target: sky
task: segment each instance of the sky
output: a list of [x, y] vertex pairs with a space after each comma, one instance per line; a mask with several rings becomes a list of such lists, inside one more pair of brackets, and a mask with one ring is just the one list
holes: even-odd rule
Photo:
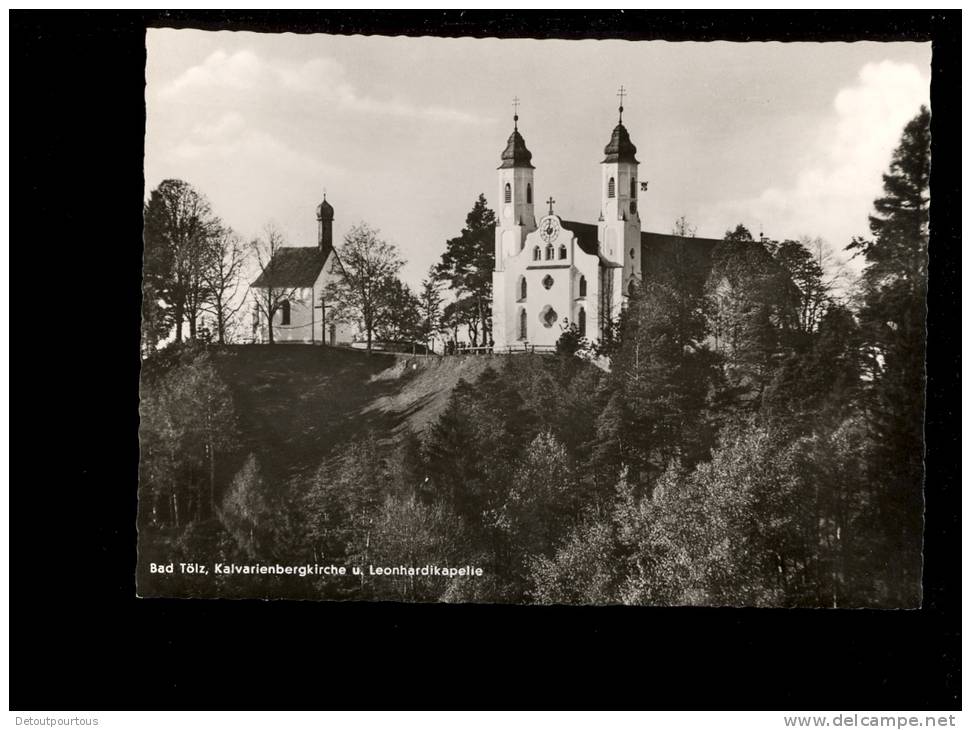
[[150, 29], [147, 35], [145, 196], [165, 178], [182, 178], [208, 197], [216, 214], [248, 241], [273, 222], [293, 246], [316, 244], [315, 208], [324, 193], [335, 210], [335, 240], [363, 220], [399, 247], [407, 262], [401, 277], [415, 287], [443, 252], [446, 240], [458, 235], [479, 192], [495, 207], [499, 158], [512, 128], [512, 98], [519, 97], [519, 129], [533, 155], [536, 200], [556, 199], [555, 212], [566, 219], [595, 222], [600, 212], [600, 161], [617, 119], [618, 87], [625, 86], [624, 121], [638, 150], [639, 179], [650, 184], [639, 203], [643, 230], [668, 233], [683, 214], [703, 237], [718, 237], [738, 223], [774, 239], [819, 237], [840, 250], [854, 236], [867, 234], [867, 217], [904, 126], [929, 99], [930, 43], [768, 43], [494, 39], [309, 35]]

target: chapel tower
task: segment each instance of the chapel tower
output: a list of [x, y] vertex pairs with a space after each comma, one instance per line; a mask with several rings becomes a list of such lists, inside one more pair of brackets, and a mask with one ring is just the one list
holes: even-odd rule
[[317, 206], [316, 215], [318, 223], [318, 249], [326, 254], [333, 246], [333, 230], [334, 208], [326, 201], [326, 190], [323, 195], [322, 202]]
[[622, 120], [623, 110], [623, 97], [626, 92], [622, 86], [618, 94], [621, 98], [618, 122], [604, 151], [605, 156], [601, 164], [601, 216], [599, 227], [600, 252], [613, 266], [602, 286], [602, 291], [606, 295], [612, 314], [606, 307], [602, 310], [605, 316], [617, 316], [619, 307], [627, 300], [632, 284], [641, 280], [641, 226], [638, 207], [638, 161], [635, 156], [637, 151]]

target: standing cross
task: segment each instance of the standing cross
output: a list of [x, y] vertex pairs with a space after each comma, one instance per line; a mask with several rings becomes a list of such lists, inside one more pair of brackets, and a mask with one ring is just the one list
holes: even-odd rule
[[556, 201], [550, 196], [547, 201], [546, 201], [549, 206], [549, 215], [553, 215], [553, 205]]
[[518, 130], [518, 107], [520, 103], [518, 96], [513, 98], [514, 116], [514, 127]]
[[622, 114], [624, 109], [623, 104], [623, 99], [627, 92], [622, 84], [617, 94], [620, 98], [620, 103], [619, 110], [621, 121], [622, 119]]

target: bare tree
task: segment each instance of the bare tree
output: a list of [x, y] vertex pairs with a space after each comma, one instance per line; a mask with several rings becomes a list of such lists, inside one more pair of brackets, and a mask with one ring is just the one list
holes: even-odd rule
[[273, 223], [265, 225], [263, 236], [252, 241], [250, 245], [254, 257], [261, 274], [258, 280], [264, 285], [253, 288], [253, 297], [256, 309], [267, 321], [269, 344], [274, 344], [273, 318], [283, 305], [294, 297], [298, 287], [281, 285], [278, 279], [279, 258], [276, 254], [285, 246], [284, 236]]
[[692, 238], [696, 236], [696, 226], [691, 225], [687, 219], [686, 216], [682, 215], [675, 222], [672, 231], [673, 235], [684, 238]]
[[241, 275], [245, 259], [245, 251], [239, 236], [231, 229], [225, 227], [215, 239], [211, 251], [211, 259], [204, 273], [203, 280], [207, 295], [202, 307], [215, 321], [218, 340], [219, 344], [226, 344], [227, 331], [235, 316], [245, 303], [245, 296], [240, 296]]
[[367, 352], [371, 352], [374, 333], [387, 318], [389, 309], [386, 297], [388, 290], [386, 282], [397, 275], [404, 262], [399, 256], [397, 247], [378, 237], [379, 232], [362, 222], [347, 233], [338, 252], [344, 275], [327, 286], [327, 299], [335, 302], [337, 319], [358, 321], [366, 334]]

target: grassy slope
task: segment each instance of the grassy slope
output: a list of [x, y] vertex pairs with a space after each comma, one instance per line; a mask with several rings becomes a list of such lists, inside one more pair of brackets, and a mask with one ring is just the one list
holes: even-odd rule
[[489, 364], [500, 367], [499, 357], [480, 356], [441, 358], [406, 357], [308, 345], [244, 346], [223, 347], [214, 360], [232, 390], [239, 417], [243, 452], [255, 452], [269, 475], [285, 480], [312, 472], [339, 445], [372, 429], [382, 437], [392, 437], [407, 425], [419, 433], [438, 417], [458, 379], [474, 380]]

